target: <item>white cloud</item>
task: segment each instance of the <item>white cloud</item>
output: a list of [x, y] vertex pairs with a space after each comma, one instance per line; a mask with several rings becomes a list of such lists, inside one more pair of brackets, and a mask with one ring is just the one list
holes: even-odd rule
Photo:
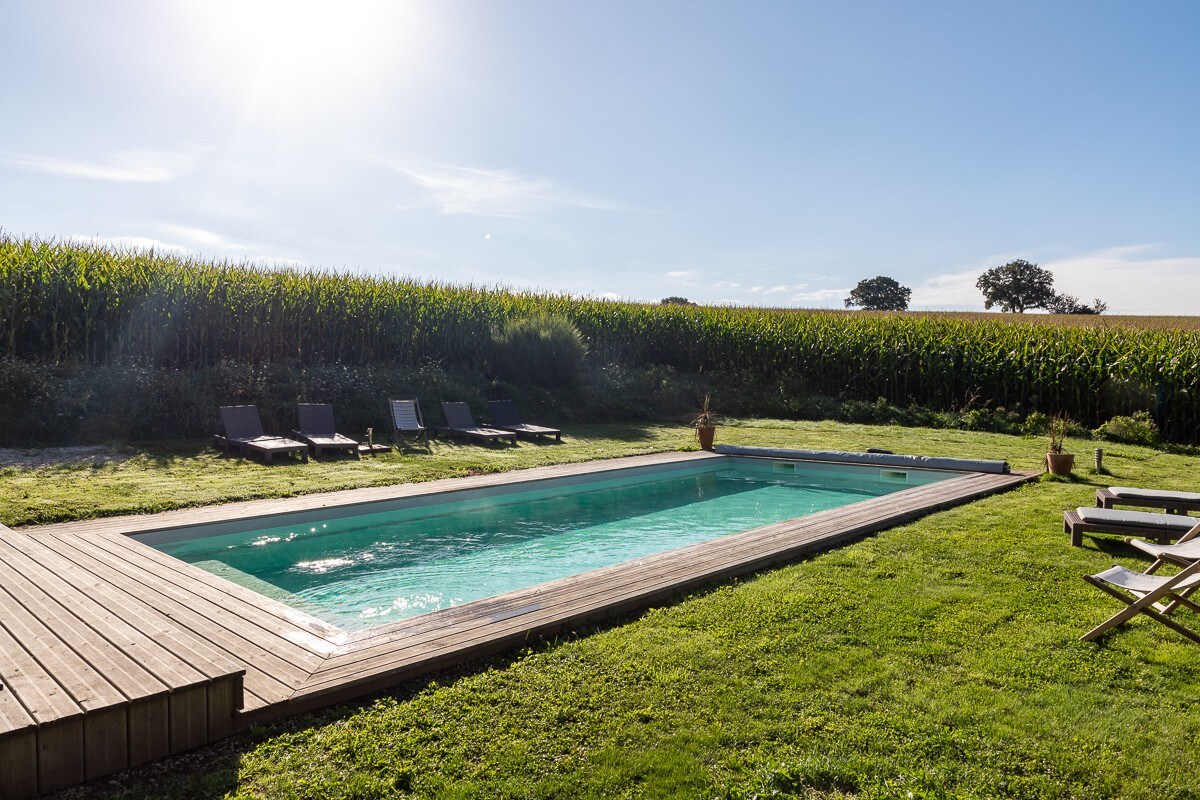
[[210, 149], [206, 147], [192, 147], [179, 150], [155, 150], [143, 149], [122, 151], [114, 154], [104, 162], [81, 162], [47, 156], [23, 154], [8, 154], [0, 157], [0, 162], [23, 169], [63, 177], [120, 182], [166, 182], [191, 173], [198, 162]]
[[983, 310], [982, 294], [975, 284], [980, 275], [989, 266], [979, 266], [967, 270], [937, 275], [927, 279], [913, 288], [913, 292], [910, 302], [910, 308], [915, 309], [950, 310]]
[[245, 250], [246, 246], [231, 240], [218, 233], [197, 227], [169, 224], [164, 224], [159, 226], [169, 233], [188, 242], [194, 247], [227, 250]]
[[1200, 256], [1182, 257], [1156, 257], [1152, 255], [1153, 245], [1109, 249], [1040, 264], [1054, 274], [1056, 291], [1077, 296], [1086, 303], [1097, 297], [1108, 304], [1108, 313], [1152, 315], [1196, 315], [1196, 298], [1200, 293]]
[[622, 295], [612, 292], [605, 292], [598, 295], [598, 299], [612, 301], [620, 301], [624, 298]]
[[[1158, 315], [1192, 315], [1196, 313], [1194, 299], [1200, 292], [1200, 256], [1182, 257], [1155, 257], [1155, 245], [1138, 245], [1106, 249], [1037, 263], [1054, 274], [1055, 291], [1076, 296], [1086, 304], [1097, 298], [1107, 302], [1109, 314]], [[935, 276], [914, 287], [911, 308], [918, 309], [961, 310], [983, 310], [983, 298], [975, 284], [982, 271], [1011, 259], [1002, 257], [990, 259], [976, 267]]]
[[801, 292], [794, 294], [788, 298], [788, 302], [804, 307], [818, 307], [841, 306], [843, 300], [848, 294], [850, 290], [846, 288], [828, 288]]
[[677, 270], [665, 273], [665, 277], [678, 281], [687, 285], [694, 283], [691, 279], [698, 275], [697, 271], [693, 270]]
[[[534, 216], [551, 208], [563, 206], [607, 210], [613, 210], [615, 206], [600, 200], [572, 192], [548, 178], [524, 176], [514, 170], [441, 165], [411, 165], [398, 163], [379, 156], [372, 157], [408, 178], [429, 193], [432, 203], [444, 214], [471, 214], [483, 216], [521, 219]], [[402, 205], [401, 210], [413, 207]]]

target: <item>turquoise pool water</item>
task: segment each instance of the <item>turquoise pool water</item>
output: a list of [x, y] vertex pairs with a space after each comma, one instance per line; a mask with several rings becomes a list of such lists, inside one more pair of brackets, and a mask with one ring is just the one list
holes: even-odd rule
[[879, 470], [855, 473], [776, 474], [769, 465], [752, 469], [679, 470], [651, 476], [457, 501], [387, 511], [336, 516], [200, 538], [177, 534], [179, 540], [152, 544], [158, 549], [350, 630], [366, 628], [828, 509], [910, 487], [912, 483], [887, 483]]

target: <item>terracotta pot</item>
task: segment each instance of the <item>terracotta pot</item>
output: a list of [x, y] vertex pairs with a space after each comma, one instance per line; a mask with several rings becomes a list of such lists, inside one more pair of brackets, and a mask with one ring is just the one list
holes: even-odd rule
[[715, 427], [697, 427], [696, 432], [701, 448], [705, 450], [712, 450], [715, 433]]
[[1046, 463], [1047, 469], [1050, 474], [1061, 476], [1067, 476], [1071, 474], [1074, 463], [1075, 454], [1063, 453], [1057, 454], [1051, 453], [1047, 453], [1046, 458]]

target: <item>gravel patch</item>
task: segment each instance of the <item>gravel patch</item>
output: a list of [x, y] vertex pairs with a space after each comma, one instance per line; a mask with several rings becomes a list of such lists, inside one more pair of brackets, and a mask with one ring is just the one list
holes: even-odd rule
[[80, 446], [76, 447], [63, 447], [20, 449], [12, 449], [0, 448], [0, 468], [13, 468], [28, 469], [44, 467], [87, 465], [100, 465], [125, 461], [133, 456], [104, 446]]

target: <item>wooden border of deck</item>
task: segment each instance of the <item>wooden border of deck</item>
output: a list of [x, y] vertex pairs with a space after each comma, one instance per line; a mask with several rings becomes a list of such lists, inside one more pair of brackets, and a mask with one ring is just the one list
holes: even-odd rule
[[701, 452], [656, 454], [427, 482], [35, 527], [15, 532], [0, 526], [0, 709], [0, 796], [21, 800], [225, 737], [250, 725], [347, 700], [572, 627], [640, 609], [725, 578], [757, 571], [981, 496], [1007, 490], [1036, 476], [970, 473], [853, 504], [357, 632], [349, 632], [162, 553], [132, 538], [130, 534], [452, 492], [458, 493], [630, 470], [699, 465], [711, 459], [747, 458]]

